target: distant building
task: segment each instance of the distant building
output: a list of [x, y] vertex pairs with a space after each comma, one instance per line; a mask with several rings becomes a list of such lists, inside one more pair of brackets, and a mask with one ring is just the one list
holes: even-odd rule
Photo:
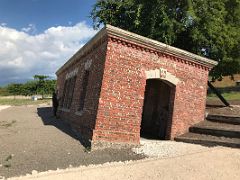
[[138, 144], [140, 140], [140, 135], [160, 139], [171, 139], [188, 131], [189, 126], [204, 120], [208, 74], [211, 68], [218, 63], [211, 60], [188, 52], [129, 32], [109, 25], [107, 25], [94, 37], [61, 67], [57, 72], [57, 85], [59, 94], [60, 102], [59, 116], [71, 124], [72, 128], [84, 139], [89, 141], [94, 145], [100, 144], [117, 143], [123, 143]]

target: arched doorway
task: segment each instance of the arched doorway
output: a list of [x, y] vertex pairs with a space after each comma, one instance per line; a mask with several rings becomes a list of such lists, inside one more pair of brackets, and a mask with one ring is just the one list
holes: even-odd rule
[[172, 123], [172, 119], [173, 107], [175, 91], [175, 86], [172, 84], [164, 80], [156, 79], [148, 79], [146, 83], [145, 92], [143, 111], [142, 115], [141, 130], [141, 137], [143, 137], [155, 139], [169, 139], [171, 123]]

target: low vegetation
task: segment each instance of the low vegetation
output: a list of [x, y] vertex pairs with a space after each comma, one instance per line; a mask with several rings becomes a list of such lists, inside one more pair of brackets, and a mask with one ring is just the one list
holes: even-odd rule
[[35, 75], [34, 78], [34, 80], [26, 82], [27, 83], [14, 83], [10, 84], [5, 87], [0, 87], [0, 96], [7, 96], [12, 95], [14, 96], [21, 95], [25, 96], [40, 95], [42, 96], [52, 94], [55, 90], [56, 80], [52, 79], [51, 80], [49, 76], [41, 75]]
[[10, 168], [11, 166], [11, 161], [14, 155], [12, 154], [8, 156], [5, 160], [3, 164], [4, 167], [6, 168]]
[[43, 104], [47, 103], [49, 104], [51, 103], [51, 99], [46, 99], [34, 101], [31, 99], [1, 99], [0, 97], [0, 105], [8, 105], [15, 106], [28, 105], [32, 105]]
[[8, 128], [9, 127], [14, 126], [12, 125], [16, 123], [16, 120], [12, 120], [11, 122], [1, 121], [0, 122], [0, 127]]
[[[227, 100], [240, 100], [240, 92], [229, 92], [225, 93], [222, 93], [222, 96]], [[215, 95], [216, 94], [211, 93], [209, 94], [208, 95], [208, 99], [210, 100], [214, 100], [219, 98]]]

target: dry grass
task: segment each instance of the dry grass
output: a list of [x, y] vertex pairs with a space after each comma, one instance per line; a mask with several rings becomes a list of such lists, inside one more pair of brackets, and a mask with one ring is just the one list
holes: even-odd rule
[[51, 103], [51, 99], [46, 99], [34, 101], [30, 99], [0, 99], [0, 105], [9, 105], [14, 106], [29, 105], [44, 104], [46, 103], [49, 104]]
[[224, 87], [232, 87], [236, 86], [236, 82], [239, 81], [240, 81], [240, 74], [236, 74], [235, 76], [234, 74], [234, 80], [232, 80], [230, 76], [224, 76], [222, 81], [216, 81], [213, 83], [211, 83], [215, 86], [214, 87], [220, 88], [219, 87], [223, 88]]
[[0, 127], [2, 127], [6, 128], [10, 127], [17, 122], [15, 121], [17, 120], [12, 120], [11, 122], [1, 121], [0, 122]]
[[[231, 92], [227, 93], [222, 93], [222, 96], [227, 100], [240, 100], [240, 92]], [[210, 100], [214, 100], [219, 98], [214, 94], [212, 93], [210, 94], [208, 94], [208, 99]]]

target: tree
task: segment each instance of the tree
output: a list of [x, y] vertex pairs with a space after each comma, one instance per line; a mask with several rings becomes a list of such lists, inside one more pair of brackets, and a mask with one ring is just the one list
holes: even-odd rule
[[5, 88], [1, 88], [0, 86], [0, 95], [7, 95], [9, 94], [14, 95], [14, 99], [16, 95], [20, 95], [29, 96], [37, 94], [41, 94], [42, 96], [42, 98], [45, 94], [49, 95], [51, 94], [55, 91], [56, 81], [57, 80], [52, 79], [51, 80], [49, 76], [41, 75], [35, 75], [34, 78], [34, 80], [28, 81], [26, 83], [22, 84], [10, 84]]
[[24, 85], [23, 83], [22, 91], [22, 95], [27, 96], [31, 96], [35, 94], [37, 94], [37, 85], [36, 81], [30, 81], [26, 82]]
[[95, 4], [91, 13], [91, 16], [93, 20], [94, 28], [98, 28], [102, 24], [110, 24], [139, 34], [162, 42], [206, 57], [218, 61], [219, 63], [210, 73], [212, 80], [221, 80], [222, 76], [227, 75], [232, 75], [240, 72], [240, 0], [164, 0], [99, 0]]
[[51, 80], [50, 81], [49, 76], [41, 75], [34, 75], [34, 79], [36, 83], [36, 91], [37, 93], [42, 95], [42, 99], [44, 96], [44, 94], [53, 94], [51, 93], [55, 90], [55, 86], [56, 80]]
[[9, 94], [8, 89], [7, 91], [7, 87], [0, 87], [0, 96], [8, 96]]
[[7, 87], [8, 92], [12, 95], [14, 95], [14, 100], [16, 95], [21, 95], [23, 85], [21, 84], [16, 84], [12, 83], [14, 84], [9, 84]]
[[51, 94], [55, 91], [56, 81], [57, 80], [47, 80], [45, 83], [45, 93], [47, 94]]

